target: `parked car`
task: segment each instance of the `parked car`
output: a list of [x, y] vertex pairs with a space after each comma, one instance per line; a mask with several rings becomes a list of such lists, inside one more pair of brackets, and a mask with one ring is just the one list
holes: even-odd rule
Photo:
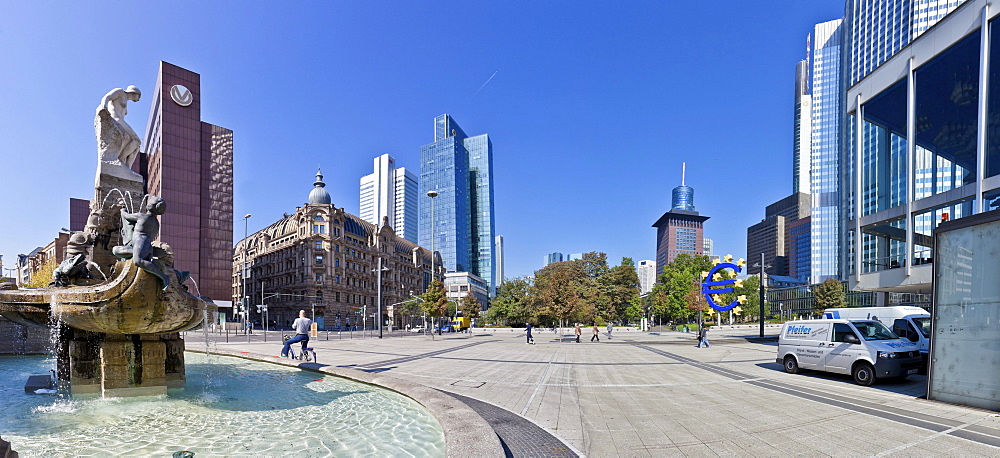
[[421, 333], [425, 331], [426, 327], [422, 325], [418, 325], [409, 329], [409, 332], [414, 333]]

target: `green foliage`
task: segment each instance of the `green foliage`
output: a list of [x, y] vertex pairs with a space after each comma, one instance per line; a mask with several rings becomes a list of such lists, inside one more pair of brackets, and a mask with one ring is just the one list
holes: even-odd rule
[[53, 280], [53, 272], [58, 266], [58, 264], [54, 258], [49, 258], [39, 269], [39, 270], [32, 275], [29, 281], [24, 284], [25, 287], [32, 288], [42, 288], [48, 286]]
[[814, 314], [821, 315], [824, 309], [831, 308], [844, 307], [846, 303], [846, 296], [843, 284], [839, 281], [833, 278], [829, 278], [822, 283], [814, 287], [813, 291], [815, 299], [813, 307]]
[[643, 316], [645, 307], [642, 298], [637, 295], [630, 299], [625, 312], [625, 316], [626, 322], [638, 322]]
[[470, 290], [462, 300], [461, 306], [462, 316], [467, 318], [474, 319], [479, 317], [481, 309], [481, 305], [479, 301]]
[[704, 296], [701, 291], [701, 281], [695, 280], [689, 286], [687, 293], [685, 295], [685, 305], [696, 314], [706, 312], [710, 310], [710, 308]]
[[569, 261], [552, 263], [536, 271], [534, 287], [532, 293], [537, 304], [537, 317], [550, 322], [556, 321], [561, 322], [565, 320], [584, 321], [591, 321], [593, 317], [593, 305], [583, 299], [589, 292], [588, 276], [585, 270], [586, 261]]
[[583, 268], [586, 274], [586, 276], [592, 279], [596, 279], [601, 276], [609, 270], [606, 253], [600, 252], [588, 252], [583, 255]]
[[498, 289], [496, 298], [491, 302], [487, 315], [487, 320], [494, 323], [515, 326], [519, 326], [533, 318], [533, 314], [530, 294], [533, 284], [529, 277], [518, 277], [505, 280]]
[[597, 292], [600, 299], [594, 301], [598, 317], [610, 321], [623, 319], [626, 315], [626, 310], [633, 298], [638, 299], [640, 291], [639, 286], [639, 279], [634, 265], [629, 265], [623, 262], [623, 264], [612, 268], [596, 279], [594, 288]]
[[424, 312], [428, 316], [436, 318], [443, 316], [446, 312], [449, 303], [446, 292], [440, 279], [435, 279], [428, 288], [426, 292], [422, 295], [424, 301], [420, 304]]
[[689, 308], [687, 296], [691, 290], [691, 284], [702, 281], [701, 274], [711, 269], [712, 263], [708, 256], [698, 255], [680, 254], [670, 263], [663, 267], [663, 271], [659, 276], [651, 294], [652, 300], [652, 313], [666, 320], [686, 320], [694, 316], [694, 310]]
[[644, 306], [639, 298], [638, 277], [634, 262], [629, 258], [623, 258], [621, 266], [608, 267], [606, 253], [592, 252], [584, 254], [584, 259], [552, 263], [535, 272], [534, 281], [524, 278], [508, 279], [501, 285], [487, 313], [488, 321], [517, 327], [526, 322], [547, 326], [575, 322], [589, 323], [626, 320], [631, 315], [637, 319], [642, 317]]

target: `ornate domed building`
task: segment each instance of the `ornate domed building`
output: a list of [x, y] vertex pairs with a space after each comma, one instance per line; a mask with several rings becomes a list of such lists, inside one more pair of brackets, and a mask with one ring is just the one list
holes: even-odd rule
[[[234, 249], [232, 287], [234, 304], [238, 307], [241, 297], [249, 296], [250, 319], [282, 328], [288, 326], [302, 309], [318, 323], [319, 329], [335, 330], [360, 327], [365, 322], [371, 328], [378, 303], [378, 278], [377, 267], [381, 257], [382, 271], [382, 312], [385, 320], [391, 320], [395, 327], [406, 326], [413, 317], [402, 307], [396, 306], [390, 316], [388, 306], [399, 303], [425, 292], [431, 280], [432, 252], [396, 235], [386, 223], [376, 226], [335, 206], [325, 185], [321, 171], [317, 171], [316, 180], [305, 205], [237, 243]], [[435, 254], [434, 264], [438, 278], [443, 278], [444, 270], [439, 254]], [[247, 266], [246, 291], [244, 295], [240, 264], [245, 261]], [[258, 311], [257, 304], [267, 304], [267, 318]]]

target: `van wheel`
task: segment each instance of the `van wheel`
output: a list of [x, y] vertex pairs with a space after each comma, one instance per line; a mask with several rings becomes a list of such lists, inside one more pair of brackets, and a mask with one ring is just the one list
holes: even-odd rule
[[875, 380], [875, 371], [871, 364], [864, 362], [855, 365], [853, 372], [853, 379], [858, 385], [865, 386], [871, 386]]
[[790, 355], [785, 357], [784, 362], [784, 367], [786, 372], [791, 374], [795, 374], [799, 372], [799, 367], [796, 360], [793, 356]]

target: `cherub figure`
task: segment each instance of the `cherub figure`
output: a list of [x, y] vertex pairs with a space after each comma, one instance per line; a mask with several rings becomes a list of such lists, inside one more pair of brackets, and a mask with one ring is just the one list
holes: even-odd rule
[[153, 249], [152, 242], [158, 235], [160, 225], [157, 217], [165, 212], [165, 202], [162, 198], [146, 194], [140, 204], [140, 210], [135, 213], [129, 213], [123, 208], [121, 209], [123, 246], [114, 246], [113, 255], [123, 259], [131, 259], [135, 265], [161, 279], [165, 290], [170, 283], [169, 278], [158, 265], [153, 262]]

